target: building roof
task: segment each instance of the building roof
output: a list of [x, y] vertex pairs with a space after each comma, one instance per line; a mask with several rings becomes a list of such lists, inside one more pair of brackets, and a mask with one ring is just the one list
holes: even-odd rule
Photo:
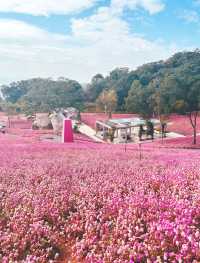
[[[96, 121], [96, 124], [99, 124], [105, 127], [110, 128], [123, 129], [133, 127], [138, 127], [140, 125], [146, 125], [146, 120], [145, 120], [138, 118], [126, 118], [122, 119], [110, 119], [106, 121]], [[160, 124], [160, 121], [156, 119], [150, 119], [150, 120], [154, 125], [159, 124]]]

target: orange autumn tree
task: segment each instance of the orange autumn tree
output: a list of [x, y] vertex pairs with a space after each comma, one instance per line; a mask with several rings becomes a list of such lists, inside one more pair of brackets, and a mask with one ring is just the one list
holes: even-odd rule
[[97, 110], [100, 110], [105, 112], [106, 115], [107, 113], [110, 119], [112, 116], [113, 111], [116, 109], [118, 100], [116, 92], [114, 89], [110, 89], [112, 90], [104, 90], [99, 96], [96, 101], [96, 104]]

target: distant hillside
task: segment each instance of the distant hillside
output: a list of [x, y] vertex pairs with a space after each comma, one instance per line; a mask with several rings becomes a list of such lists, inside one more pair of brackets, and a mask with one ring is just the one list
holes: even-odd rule
[[[94, 102], [104, 90], [113, 89], [117, 92], [118, 101], [117, 110], [126, 111], [137, 111], [137, 108], [129, 102], [134, 101], [132, 97], [133, 93], [138, 97], [150, 97], [155, 94], [157, 90], [162, 90], [163, 97], [170, 97], [165, 99], [162, 104], [166, 106], [164, 111], [169, 112], [177, 111], [174, 107], [176, 103], [176, 101], [180, 99], [180, 93], [184, 93], [184, 89], [190, 89], [200, 81], [200, 54], [199, 50], [192, 52], [183, 52], [175, 54], [174, 56], [165, 61], [160, 61], [146, 64], [131, 72], [128, 68], [118, 68], [112, 71], [109, 76], [103, 77], [100, 73], [93, 77], [91, 83], [87, 85], [86, 96], [88, 102]], [[171, 97], [167, 93], [168, 92], [174, 95], [174, 101], [171, 101]], [[150, 100], [145, 99], [143, 103], [146, 104], [151, 104]], [[184, 100], [184, 94], [180, 100]], [[152, 112], [152, 109], [148, 110]], [[199, 93], [195, 95], [199, 95]]]
[[7, 105], [15, 105], [16, 109], [18, 109], [26, 113], [39, 112], [45, 112], [50, 111], [56, 108], [74, 106], [78, 108], [83, 104], [84, 93], [82, 88], [80, 84], [76, 81], [63, 78], [59, 78], [58, 80], [46, 79], [36, 78], [34, 79], [25, 80], [12, 83], [9, 85], [5, 85], [1, 87], [1, 91]]
[[188, 111], [199, 109], [200, 93], [200, 52], [197, 50], [193, 52], [184, 52], [178, 53], [167, 60], [150, 63], [137, 68], [135, 71], [128, 68], [117, 68], [111, 72], [107, 77], [99, 73], [94, 76], [89, 84], [80, 85], [77, 81], [61, 78], [57, 80], [36, 78], [12, 83], [1, 87], [1, 91], [7, 106], [27, 113], [37, 111], [48, 111], [58, 107], [74, 106], [84, 110], [84, 105], [93, 105], [92, 109], [95, 109], [96, 102], [100, 99], [102, 104], [102, 92], [112, 90], [116, 100], [115, 106], [113, 110], [124, 112], [132, 112], [151, 115], [161, 113], [167, 114], [173, 112], [184, 113]]

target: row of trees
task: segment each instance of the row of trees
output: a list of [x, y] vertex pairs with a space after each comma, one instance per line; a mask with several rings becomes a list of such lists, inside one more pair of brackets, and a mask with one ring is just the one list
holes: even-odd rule
[[[156, 104], [159, 111], [167, 113], [176, 112], [184, 113], [191, 110], [191, 104], [194, 105], [192, 110], [198, 109], [199, 97], [200, 59], [200, 54], [198, 50], [194, 52], [188, 52], [178, 53], [166, 61], [161, 61], [144, 65], [140, 67], [135, 71], [131, 71], [127, 68], [118, 68], [114, 70], [106, 77], [100, 74], [95, 75], [84, 90], [77, 81], [61, 78], [57, 80], [36, 78], [12, 83], [1, 87], [1, 91], [6, 102], [20, 104], [22, 109], [27, 110], [27, 103], [31, 108], [45, 111], [54, 107], [73, 105], [75, 104], [79, 106], [96, 103], [102, 95], [106, 92], [112, 91], [116, 101], [116, 110], [124, 112], [130, 111], [141, 112], [144, 108], [151, 114], [158, 111], [155, 105]], [[192, 103], [187, 103], [188, 97]]]
[[145, 116], [157, 115], [161, 120], [163, 115], [167, 115], [174, 112], [187, 115], [193, 128], [194, 134], [194, 144], [196, 144], [196, 138], [197, 118], [199, 114], [200, 106], [200, 55], [199, 50], [195, 52], [179, 53], [169, 60], [165, 62], [165, 67], [161, 67], [161, 68], [148, 83], [144, 84], [141, 80], [135, 80], [132, 85], [129, 91], [128, 96], [125, 100], [126, 110], [133, 112], [138, 112]]
[[199, 50], [192, 52], [188, 52], [178, 53], [166, 61], [161, 61], [144, 65], [136, 70], [131, 72], [127, 69], [117, 69], [110, 73], [108, 77], [104, 78], [99, 74], [94, 77], [91, 83], [88, 87], [89, 99], [96, 99], [97, 105], [101, 105], [109, 108], [109, 112], [116, 109], [121, 111], [138, 113], [147, 119], [153, 116], [157, 116], [162, 121], [166, 115], [173, 113], [178, 113], [188, 115], [191, 124], [194, 132], [194, 143], [196, 144], [197, 119], [200, 109], [200, 54]]
[[28, 114], [31, 114], [37, 112], [48, 112], [56, 108], [75, 107], [82, 109], [84, 100], [84, 94], [83, 90], [81, 86], [78, 82], [71, 80], [61, 78], [57, 80], [36, 78], [37, 79], [33, 79], [22, 81], [12, 83], [9, 85], [2, 86], [1, 91], [5, 100], [1, 102], [1, 108], [6, 111], [21, 112]]
[[178, 53], [166, 61], [162, 61], [146, 64], [131, 72], [128, 68], [118, 68], [114, 70], [106, 77], [100, 74], [95, 75], [85, 89], [76, 81], [63, 78], [56, 80], [39, 78], [11, 83], [10, 85], [2, 86], [1, 91], [5, 100], [0, 102], [2, 108], [8, 110], [22, 111], [26, 113], [50, 111], [56, 108], [74, 106], [81, 110], [89, 108], [88, 105], [92, 106], [92, 110], [103, 110], [111, 115], [112, 111], [129, 112], [138, 113], [147, 118], [154, 115], [161, 117], [174, 112], [184, 114], [188, 114], [195, 133], [198, 113], [200, 108], [200, 52], [197, 50], [193, 52], [186, 52]]
[[[127, 68], [118, 68], [112, 71], [108, 76], [104, 77], [100, 74], [95, 75], [87, 86], [85, 93], [85, 98], [86, 102], [94, 103], [96, 101], [103, 91], [114, 90], [117, 96], [117, 111], [129, 111], [132, 106], [129, 106], [132, 98], [135, 92], [141, 97], [145, 97], [143, 102], [146, 103], [149, 96], [149, 94], [155, 93], [154, 100], [158, 97], [162, 97], [161, 103], [164, 111], [169, 113], [177, 110], [181, 113], [184, 113], [183, 107], [178, 108], [185, 100], [186, 93], [193, 93], [192, 95], [198, 91], [198, 85], [200, 69], [200, 54], [199, 50], [192, 52], [184, 52], [175, 54], [174, 56], [167, 60], [143, 65], [134, 71], [131, 71]], [[152, 108], [148, 109], [152, 112]], [[197, 88], [194, 87], [196, 84]]]

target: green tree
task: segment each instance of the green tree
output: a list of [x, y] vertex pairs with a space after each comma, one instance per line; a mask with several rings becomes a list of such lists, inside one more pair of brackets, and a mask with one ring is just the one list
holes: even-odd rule
[[4, 85], [1, 87], [1, 91], [4, 98], [7, 102], [16, 103], [21, 97], [27, 93], [30, 88], [31, 90], [32, 85], [35, 80], [30, 80], [26, 81], [22, 80], [24, 81], [12, 82], [12, 83], [8, 85]]
[[96, 100], [100, 94], [105, 88], [106, 87], [105, 82], [106, 82], [102, 74], [96, 74], [92, 79], [91, 83], [87, 85], [85, 93], [85, 95], [87, 102], [92, 102], [96, 101]]
[[48, 112], [53, 110], [57, 108], [74, 107], [81, 108], [84, 99], [83, 92], [82, 88], [78, 82], [70, 80], [62, 80], [56, 81], [50, 80], [52, 81], [43, 82], [43, 85], [35, 86], [20, 100], [20, 103], [24, 105], [23, 109], [26, 113], [37, 112]]
[[139, 113], [142, 117], [147, 118], [148, 118], [153, 115], [153, 110], [152, 106], [150, 102], [151, 91], [147, 86], [143, 86], [140, 82], [139, 80], [135, 80], [132, 85], [130, 90], [129, 91], [127, 99], [126, 97], [126, 102], [125, 106], [127, 111], [130, 112]]

